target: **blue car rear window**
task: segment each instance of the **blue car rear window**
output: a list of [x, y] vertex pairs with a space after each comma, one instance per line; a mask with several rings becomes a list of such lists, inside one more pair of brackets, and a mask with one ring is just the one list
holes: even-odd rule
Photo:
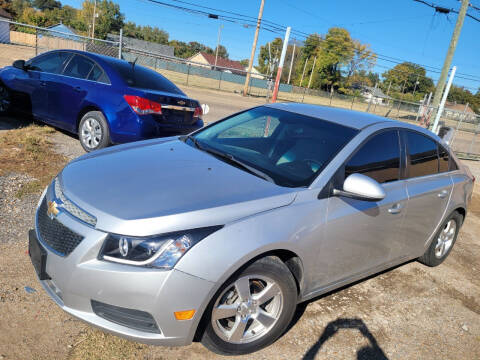
[[183, 92], [173, 83], [155, 71], [149, 69], [142, 66], [136, 65], [133, 66], [131, 63], [123, 62], [112, 62], [111, 65], [117, 72], [127, 85], [131, 87], [149, 90], [153, 90], [174, 93], [183, 95]]

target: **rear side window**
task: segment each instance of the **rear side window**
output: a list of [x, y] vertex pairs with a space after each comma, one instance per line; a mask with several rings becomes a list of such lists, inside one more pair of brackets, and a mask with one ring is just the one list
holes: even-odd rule
[[59, 51], [42, 55], [33, 59], [29, 62], [27, 62], [31, 70], [44, 72], [51, 73], [60, 73], [63, 65], [68, 58], [69, 58], [70, 54], [66, 52], [57, 52]]
[[438, 146], [439, 156], [439, 172], [444, 172], [457, 170], [458, 168], [456, 164], [454, 159], [452, 158], [451, 157], [449, 153], [443, 146], [439, 144]]
[[409, 178], [435, 174], [438, 173], [439, 165], [437, 150], [437, 143], [431, 139], [418, 133], [407, 131], [407, 144], [410, 157], [409, 172]]
[[132, 63], [116, 61], [110, 63], [115, 70], [128, 86], [136, 88], [168, 92], [183, 95], [183, 93], [177, 86], [157, 72], [138, 65], [133, 66]]
[[400, 151], [398, 131], [393, 130], [380, 133], [369, 140], [363, 145], [347, 163], [345, 169], [345, 177], [356, 172], [371, 177], [380, 183], [384, 183], [399, 180], [400, 176]]
[[88, 76], [94, 65], [93, 61], [92, 61], [87, 58], [83, 56], [78, 55], [74, 55], [74, 56], [70, 61], [67, 66], [64, 72], [64, 75], [82, 79], [87, 79]]
[[105, 83], [109, 83], [109, 81], [106, 75], [102, 69], [97, 65], [95, 65], [88, 76], [88, 80], [100, 82]]
[[440, 145], [438, 145], [439, 157], [439, 172], [448, 172], [450, 169], [450, 157], [448, 151], [445, 149]]

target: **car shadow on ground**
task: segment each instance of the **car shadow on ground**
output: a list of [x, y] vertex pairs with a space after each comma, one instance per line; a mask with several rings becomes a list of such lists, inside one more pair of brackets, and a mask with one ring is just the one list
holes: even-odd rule
[[[325, 343], [330, 339], [336, 335], [338, 331], [342, 329], [359, 331], [370, 344], [363, 347], [357, 351], [357, 359], [362, 360], [388, 360], [388, 358], [378, 343], [375, 337], [370, 331], [362, 319], [356, 318], [339, 318], [328, 323], [319, 339], [313, 344], [304, 356], [303, 360], [313, 360], [317, 354]], [[342, 291], [373, 278], [394, 270], [416, 260], [410, 260], [393, 267], [371, 275], [363, 279], [358, 280], [352, 283], [313, 298], [299, 304], [298, 305], [292, 320], [283, 335], [290, 331], [302, 317], [308, 305], [313, 302], [319, 301], [323, 298]]]
[[362, 360], [388, 360], [388, 359], [373, 335], [369, 330], [365, 323], [361, 319], [355, 318], [338, 318], [327, 325], [316, 343], [312, 345], [303, 358], [303, 360], [309, 360], [314, 359], [317, 354], [320, 350], [325, 342], [336, 335], [341, 329], [355, 330], [360, 332], [367, 341], [368, 339], [369, 345], [364, 346], [357, 351], [357, 359]]

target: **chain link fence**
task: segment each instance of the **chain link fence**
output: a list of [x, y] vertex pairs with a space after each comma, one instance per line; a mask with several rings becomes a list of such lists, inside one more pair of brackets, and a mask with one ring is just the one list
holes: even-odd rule
[[[156, 70], [178, 85], [193, 86], [208, 89], [239, 93], [243, 91], [246, 75], [246, 71], [200, 63], [155, 52], [156, 47], [135, 48], [127, 41], [122, 41], [122, 35], [108, 40], [95, 39], [71, 33], [0, 19], [0, 66], [10, 65], [14, 59], [27, 59], [47, 51], [58, 49], [73, 49], [91, 52], [124, 59]], [[297, 102], [337, 107], [366, 112], [427, 127], [433, 122], [434, 109], [421, 103], [403, 101], [387, 97], [376, 97], [365, 94], [354, 96], [300, 87], [282, 83], [279, 88], [278, 99], [282, 101]], [[463, 111], [446, 108], [441, 115], [440, 124], [455, 129], [450, 146], [462, 157], [480, 159], [480, 116], [472, 113], [466, 105]], [[273, 89], [273, 79], [257, 73], [251, 73], [248, 91], [250, 96], [263, 97], [268, 103]]]
[[114, 57], [118, 57], [120, 53], [119, 42], [105, 40], [86, 37], [70, 32], [64, 32], [53, 29], [38, 27], [7, 20], [0, 19], [0, 44], [17, 45], [31, 49], [25, 53], [36, 55], [52, 50], [63, 49], [68, 49], [86, 51]]

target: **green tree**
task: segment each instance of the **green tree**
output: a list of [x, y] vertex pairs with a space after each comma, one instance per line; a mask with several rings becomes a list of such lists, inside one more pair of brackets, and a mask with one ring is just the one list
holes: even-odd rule
[[[227, 49], [223, 45], [219, 45], [218, 48], [218, 57], [219, 57], [227, 59], [229, 58], [229, 55]], [[214, 55], [216, 52], [216, 47], [215, 50], [213, 51]]]
[[401, 97], [403, 94], [415, 92], [419, 98], [423, 97], [423, 94], [434, 90], [434, 84], [432, 79], [426, 76], [426, 70], [419, 65], [408, 62], [404, 62], [399, 64], [382, 74], [383, 80], [383, 88], [386, 89], [391, 85], [392, 94]]
[[260, 50], [258, 58], [258, 66], [257, 68], [260, 73], [269, 75], [273, 73], [274, 75], [276, 72], [278, 67], [278, 63], [280, 58], [283, 45], [283, 40], [280, 38], [276, 38], [271, 42], [266, 44], [260, 47]]
[[36, 8], [43, 11], [46, 10], [51, 10], [55, 8], [60, 8], [62, 7], [62, 3], [61, 5], [60, 1], [52, 0], [33, 0], [32, 5]]
[[[124, 15], [120, 11], [120, 6], [112, 1], [110, 0], [97, 1], [96, 12], [97, 16], [95, 20], [95, 38], [105, 38], [108, 33], [118, 33], [123, 26], [124, 22]], [[82, 8], [79, 14], [80, 21], [78, 24], [83, 27], [82, 31], [86, 32], [91, 34], [91, 27], [93, 18], [94, 4], [90, 0], [85, 0], [82, 4]]]

